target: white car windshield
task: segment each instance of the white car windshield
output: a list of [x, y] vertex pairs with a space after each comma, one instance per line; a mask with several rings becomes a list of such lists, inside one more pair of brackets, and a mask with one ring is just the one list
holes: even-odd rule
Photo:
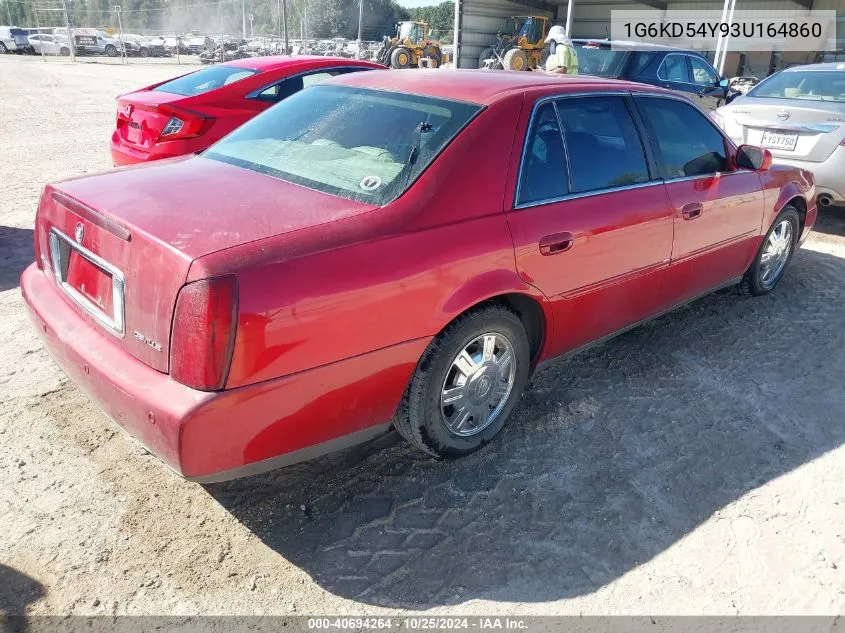
[[845, 102], [845, 71], [837, 71], [792, 71], [779, 73], [760, 83], [747, 94], [751, 97], [760, 98], [794, 99], [813, 101], [828, 101]]
[[372, 90], [320, 85], [299, 92], [261, 114], [210, 148], [203, 156], [263, 173], [330, 194], [379, 205], [385, 204], [399, 196], [482, 108], [478, 105], [428, 97]]

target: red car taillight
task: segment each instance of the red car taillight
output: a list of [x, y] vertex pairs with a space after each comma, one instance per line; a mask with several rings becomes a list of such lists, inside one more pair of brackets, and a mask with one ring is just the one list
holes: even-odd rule
[[178, 140], [192, 138], [200, 136], [206, 132], [211, 126], [214, 119], [186, 109], [169, 106], [159, 105], [157, 111], [170, 116], [159, 136], [159, 140], [163, 141]]
[[237, 279], [233, 276], [224, 276], [190, 283], [182, 287], [177, 298], [171, 340], [171, 377], [178, 382], [195, 389], [206, 391], [218, 390], [224, 388], [231, 361], [237, 326], [238, 296]]

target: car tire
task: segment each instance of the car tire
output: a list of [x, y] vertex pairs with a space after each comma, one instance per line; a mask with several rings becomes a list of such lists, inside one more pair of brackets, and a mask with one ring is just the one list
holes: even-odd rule
[[436, 457], [453, 458], [469, 454], [481, 448], [499, 432], [522, 394], [529, 375], [530, 351], [527, 334], [519, 316], [500, 305], [491, 304], [461, 315], [433, 340], [422, 355], [394, 420], [394, 426], [404, 438], [416, 447]]
[[141, 48], [138, 53], [140, 57], [144, 58], [149, 57], [150, 54], [148, 49], [144, 48]]
[[800, 219], [797, 211], [793, 205], [787, 205], [775, 219], [765, 237], [750, 268], [745, 274], [739, 285], [740, 292], [754, 296], [759, 296], [770, 293], [782, 278], [798, 244], [800, 225]]
[[104, 51], [107, 56], [112, 57], [116, 57], [118, 54], [117, 48], [114, 45], [110, 44], [105, 47]]
[[70, 55], [70, 51], [69, 48], [63, 47], [60, 50], [60, 55], [63, 56], [68, 56]]
[[394, 50], [391, 54], [390, 64], [393, 69], [404, 69], [410, 67], [411, 55], [409, 50], [403, 46]]
[[0, 42], [0, 54], [6, 54], [9, 52], [8, 51], [4, 43]]
[[525, 51], [519, 48], [512, 48], [506, 52], [503, 58], [503, 65], [505, 70], [522, 71], [529, 70], [528, 56]]

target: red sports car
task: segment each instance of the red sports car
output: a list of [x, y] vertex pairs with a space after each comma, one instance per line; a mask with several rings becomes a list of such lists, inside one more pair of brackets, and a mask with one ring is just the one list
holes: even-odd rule
[[353, 73], [301, 92], [252, 120], [199, 156], [47, 185], [35, 221], [36, 262], [23, 273], [21, 289], [45, 345], [62, 368], [115, 420], [177, 472], [190, 479], [213, 481], [255, 473], [357, 442], [394, 427], [411, 443], [434, 456], [463, 456], [493, 439], [510, 415], [531, 373], [545, 361], [575, 351], [716, 289], [735, 284], [753, 296], [770, 292], [781, 279], [796, 247], [806, 238], [817, 216], [812, 175], [799, 169], [772, 166], [768, 151], [732, 144], [705, 114], [684, 98], [658, 88], [619, 81], [525, 73], [425, 71]]
[[257, 114], [304, 88], [334, 76], [363, 70], [386, 69], [381, 65], [367, 61], [341, 58], [308, 56], [276, 56], [244, 59], [212, 66], [120, 96], [118, 100], [116, 127], [111, 140], [111, 152], [114, 165], [125, 165], [200, 152]]

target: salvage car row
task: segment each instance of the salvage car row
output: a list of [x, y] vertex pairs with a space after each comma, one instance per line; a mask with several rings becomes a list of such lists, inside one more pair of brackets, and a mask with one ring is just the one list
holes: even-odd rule
[[817, 181], [807, 169], [774, 164], [772, 150], [735, 142], [692, 101], [664, 88], [599, 77], [482, 71], [391, 71], [350, 59], [289, 58], [239, 61], [212, 67], [120, 97], [112, 150], [116, 164], [186, 156], [46, 186], [35, 221], [35, 262], [22, 274], [21, 289], [39, 334], [56, 362], [115, 420], [181, 476], [206, 482], [248, 475], [363, 441], [393, 428], [420, 450], [439, 457], [465, 456], [493, 439], [509, 419], [534, 370], [552, 359], [569, 355], [716, 289], [734, 285], [752, 296], [772, 292], [817, 218]]
[[71, 46], [67, 28], [62, 27], [52, 28], [25, 28], [0, 26], [0, 53], [20, 53], [70, 56], [72, 47], [75, 55], [102, 55], [116, 57], [122, 54], [141, 57], [163, 57], [171, 54], [164, 37], [148, 37], [132, 34], [112, 35], [99, 29], [74, 29], [73, 34], [73, 47]]

